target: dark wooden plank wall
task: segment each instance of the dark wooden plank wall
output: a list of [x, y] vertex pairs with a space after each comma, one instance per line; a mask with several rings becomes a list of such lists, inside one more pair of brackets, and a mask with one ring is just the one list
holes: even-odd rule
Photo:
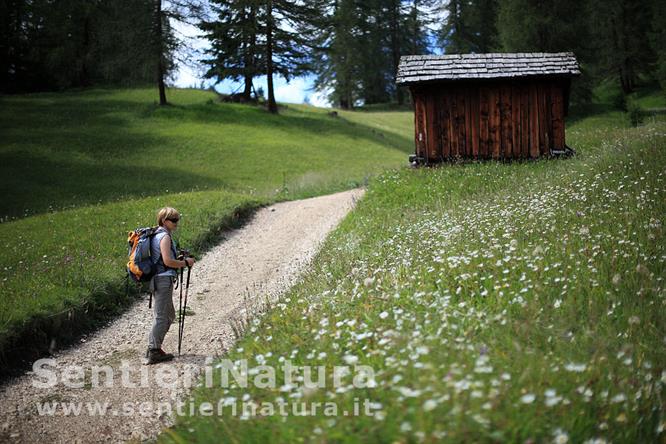
[[416, 154], [420, 157], [425, 157], [426, 153], [425, 151], [426, 147], [425, 120], [426, 115], [425, 110], [424, 95], [416, 94], [414, 95], [415, 115], [415, 132]]
[[418, 156], [427, 156], [430, 161], [434, 161], [458, 157], [503, 159], [514, 158], [534, 158], [550, 154], [550, 149], [564, 149], [564, 92], [562, 83], [555, 80], [540, 80], [520, 81], [514, 80], [501, 82], [443, 84], [413, 89], [415, 108], [415, 134]]

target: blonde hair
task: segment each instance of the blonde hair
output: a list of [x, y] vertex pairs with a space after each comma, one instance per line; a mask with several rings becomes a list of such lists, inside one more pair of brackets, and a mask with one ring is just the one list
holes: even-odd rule
[[164, 207], [159, 210], [157, 214], [157, 223], [159, 226], [163, 226], [166, 219], [180, 218], [180, 214], [175, 208], [169, 207]]

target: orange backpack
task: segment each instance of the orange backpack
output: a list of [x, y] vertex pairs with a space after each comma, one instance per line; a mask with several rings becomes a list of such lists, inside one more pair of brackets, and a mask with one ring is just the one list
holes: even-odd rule
[[128, 274], [136, 282], [146, 282], [150, 281], [157, 271], [157, 265], [153, 261], [151, 254], [151, 241], [153, 237], [157, 232], [159, 227], [145, 227], [134, 230], [128, 233], [128, 250], [129, 260], [127, 264], [127, 270]]

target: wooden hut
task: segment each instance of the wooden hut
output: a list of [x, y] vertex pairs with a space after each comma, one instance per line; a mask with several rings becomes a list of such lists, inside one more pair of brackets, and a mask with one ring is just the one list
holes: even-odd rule
[[397, 77], [397, 86], [409, 86], [415, 110], [415, 155], [409, 157], [411, 161], [424, 164], [459, 158], [468, 159], [521, 159], [572, 153], [571, 149], [565, 145], [564, 119], [567, 114], [571, 78], [581, 74], [574, 53], [507, 53], [401, 56]]

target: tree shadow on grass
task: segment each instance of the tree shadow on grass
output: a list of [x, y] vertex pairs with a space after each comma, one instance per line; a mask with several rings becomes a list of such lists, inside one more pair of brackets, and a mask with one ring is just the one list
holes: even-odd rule
[[409, 137], [405, 137], [390, 133], [386, 134], [370, 126], [352, 122], [342, 117], [332, 117], [327, 114], [319, 114], [294, 108], [290, 108], [277, 115], [271, 114], [260, 107], [248, 105], [226, 104], [219, 104], [211, 101], [207, 103], [183, 106], [175, 105], [166, 108], [160, 107], [145, 108], [144, 115], [151, 115], [159, 118], [206, 123], [216, 123], [231, 124], [290, 132], [296, 136], [312, 134], [321, 135], [341, 135], [354, 139], [387, 145], [393, 149], [408, 153], [413, 150], [413, 140]]
[[70, 97], [60, 100], [40, 98], [33, 101], [27, 100], [3, 100], [5, 106], [0, 109], [0, 130], [3, 134], [2, 145], [6, 147], [33, 145], [39, 148], [46, 148], [67, 155], [79, 153], [92, 154], [96, 157], [113, 156], [120, 158], [126, 155], [146, 150], [156, 151], [168, 139], [153, 133], [142, 133], [129, 128], [130, 124], [141, 117], [141, 112], [146, 106], [131, 102], [118, 100], [81, 101]]
[[[384, 134], [374, 128], [322, 113], [309, 112], [290, 108], [279, 115], [272, 115], [262, 108], [244, 105], [220, 104], [213, 101], [192, 105], [175, 105], [160, 107], [154, 104], [109, 98], [107, 94], [96, 96], [51, 94], [34, 96], [1, 97], [0, 118], [0, 172], [4, 179], [0, 187], [3, 197], [0, 207], [0, 217], [18, 218], [48, 211], [126, 198], [143, 197], [173, 191], [185, 191], [226, 187], [230, 185], [222, 178], [196, 174], [192, 167], [175, 169], [178, 156], [172, 155], [176, 145], [187, 141], [174, 139], [150, 128], [144, 128], [140, 121], [168, 128], [171, 120], [179, 123], [240, 125], [249, 131], [279, 132], [295, 140], [307, 140], [311, 135], [324, 136], [342, 135], [361, 148], [368, 142], [407, 153], [413, 150], [413, 140], [391, 133]], [[160, 167], [160, 157], [166, 145], [171, 159], [165, 167]], [[225, 136], [225, 127], [220, 127], [220, 138]]]
[[0, 110], [0, 131], [3, 135], [0, 147], [0, 174], [4, 179], [0, 185], [3, 198], [0, 204], [0, 218], [17, 218], [75, 206], [81, 206], [127, 198], [139, 198], [172, 192], [226, 187], [224, 180], [165, 165], [160, 160], [160, 155], [165, 146], [174, 143], [169, 138], [149, 130], [137, 130], [136, 119], [141, 119], [150, 106], [122, 100], [103, 99], [83, 101], [79, 96], [40, 95], [36, 97], [3, 97], [4, 108]]
[[0, 202], [0, 216], [13, 218], [42, 213], [52, 209], [56, 210], [76, 206], [84, 206], [97, 203], [129, 198], [142, 198], [154, 195], [164, 194], [168, 191], [203, 189], [218, 189], [227, 186], [223, 180], [171, 168], [164, 168], [157, 165], [153, 167], [115, 164], [102, 161], [93, 163], [81, 161], [71, 157], [63, 156], [57, 160], [32, 154], [24, 151], [3, 152], [0, 173], [5, 179], [0, 183], [0, 194], [4, 197]]
[[575, 104], [571, 106], [565, 120], [566, 126], [571, 126], [591, 116], [606, 114], [615, 111], [619, 111], [612, 104], [595, 102], [580, 104]]

